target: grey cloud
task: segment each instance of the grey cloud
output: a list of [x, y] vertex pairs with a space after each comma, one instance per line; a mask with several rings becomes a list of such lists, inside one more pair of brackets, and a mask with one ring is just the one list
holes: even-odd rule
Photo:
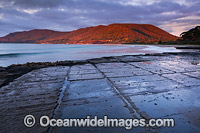
[[13, 7], [28, 8], [50, 8], [59, 6], [64, 0], [1, 0], [0, 3], [1, 5], [9, 7]]
[[[177, 21], [178, 18], [185, 17], [192, 14], [199, 14], [200, 2], [193, 0], [189, 2], [196, 3], [191, 6], [181, 5], [176, 2], [172, 2], [168, 0], [158, 1], [150, 5], [146, 4], [140, 5], [129, 5], [119, 4], [122, 2], [127, 2], [128, 0], [93, 0], [0, 0], [0, 14], [3, 14], [3, 20], [0, 16], [0, 26], [1, 30], [0, 35], [1, 35], [20, 30], [25, 30], [46, 28], [56, 30], [68, 31], [80, 28], [102, 24], [119, 23], [148, 23], [153, 24], [157, 26], [161, 25], [166, 22], [172, 22]], [[22, 11], [25, 9], [39, 9], [39, 11], [31, 14]], [[175, 12], [175, 14], [162, 15], [164, 12]], [[191, 20], [192, 23], [198, 23], [198, 22]]]

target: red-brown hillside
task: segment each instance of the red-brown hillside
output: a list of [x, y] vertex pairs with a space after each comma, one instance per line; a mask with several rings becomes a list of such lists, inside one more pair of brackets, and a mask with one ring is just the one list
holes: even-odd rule
[[171, 41], [175, 41], [179, 37], [174, 36], [159, 28], [149, 24], [111, 24], [107, 26], [105, 26], [101, 25], [93, 27], [82, 28], [71, 32], [61, 32], [46, 30], [35, 30], [24, 32], [20, 32], [12, 33], [4, 37], [0, 38], [0, 41], [5, 42], [23, 42], [42, 43], [53, 43], [78, 44], [82, 44], [91, 43], [89, 44], [98, 43], [108, 43], [112, 44], [129, 43], [155, 43], [160, 41], [165, 42]]
[[51, 39], [55, 38], [56, 39], [58, 37], [68, 33], [69, 32], [62, 32], [49, 30], [43, 29], [34, 29], [36, 30], [27, 31], [17, 32], [11, 33], [5, 36], [0, 38], [0, 42], [13, 42], [11, 43], [19, 42], [34, 43], [41, 40]]

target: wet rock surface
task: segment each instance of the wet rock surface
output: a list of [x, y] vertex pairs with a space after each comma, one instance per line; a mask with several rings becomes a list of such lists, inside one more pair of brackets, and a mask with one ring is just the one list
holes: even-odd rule
[[[0, 124], [1, 122], [0, 131], [3, 132], [14, 132], [12, 133], [21, 132], [43, 132], [47, 131], [47, 128], [42, 128], [39, 124], [39, 120], [38, 118], [44, 115], [51, 117], [53, 116], [53, 111], [56, 106], [59, 92], [67, 73], [66, 72], [69, 67], [48, 67], [50, 68], [45, 68], [33, 71], [22, 76], [16, 79], [12, 82], [5, 86], [0, 89], [0, 111], [1, 109], [0, 118]], [[37, 124], [32, 128], [28, 128], [24, 126], [23, 120], [25, 116], [31, 114], [35, 116]]]
[[[61, 66], [47, 67], [31, 71], [17, 78], [0, 88], [0, 98], [1, 108], [0, 131], [5, 132], [48, 132], [112, 132], [170, 132], [200, 132], [200, 64], [200, 53], [168, 53], [162, 54], [132, 56], [110, 57], [77, 62], [60, 62], [56, 64]], [[92, 117], [97, 116], [102, 119], [105, 114], [110, 118], [173, 118], [175, 121], [175, 127], [171, 128], [133, 128], [131, 131], [124, 128], [52, 128], [42, 128], [39, 124], [39, 118], [43, 115], [47, 115], [52, 118], [85, 118], [89, 115]], [[32, 113], [36, 118], [36, 125], [31, 128], [26, 128], [23, 123], [24, 116]], [[1, 73], [8, 73], [5, 68], [1, 68]], [[1, 78], [0, 83], [4, 82], [7, 78]], [[64, 90], [60, 90], [64, 86]], [[60, 103], [57, 99], [61, 99]]]

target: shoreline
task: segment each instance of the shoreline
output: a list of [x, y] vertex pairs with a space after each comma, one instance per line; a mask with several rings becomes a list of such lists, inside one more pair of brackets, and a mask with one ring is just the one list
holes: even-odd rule
[[[34, 62], [22, 64], [15, 64], [5, 67], [1, 67], [0, 65], [0, 88], [8, 84], [16, 79], [21, 76], [27, 73], [37, 69], [49, 67], [60, 66], [66, 66], [81, 65], [89, 63], [92, 64], [104, 63], [123, 62], [140, 62], [149, 61], [148, 57], [151, 56], [165, 57], [173, 55], [200, 55], [200, 52], [167, 52], [165, 53], [156, 53], [152, 54], [136, 55], [131, 55], [113, 56], [105, 57], [89, 59], [85, 60], [70, 61], [66, 60], [67, 61], [46, 62]], [[130, 58], [132, 57], [136, 57], [134, 59]]]
[[[24, 64], [28, 62], [52, 62], [70, 60], [85, 60], [94, 58], [98, 58], [110, 56], [132, 55], [136, 55], [148, 53], [152, 53], [173, 52], [180, 52], [180, 50], [178, 50], [171, 46], [167, 46], [145, 45], [96, 45], [98, 44], [92, 45], [61, 45], [51, 44], [39, 45], [31, 44], [33, 45], [25, 44], [13, 44], [9, 45], [5, 44], [1, 44], [3, 45], [0, 45], [3, 50], [0, 55], [0, 56], [2, 60], [0, 66], [5, 67], [6, 67], [13, 64]], [[24, 47], [23, 50], [20, 50], [20, 47]]]
[[[14, 64], [16, 65], [18, 64], [33, 63], [31, 62], [42, 63], [52, 63], [66, 61], [74, 61], [74, 60], [78, 61], [104, 57], [111, 56], [135, 55], [143, 55], [151, 53], [175, 52], [185, 52], [190, 51], [193, 49], [197, 51], [200, 47], [199, 46], [191, 45], [192, 46], [186, 45], [181, 45], [183, 46], [177, 45], [144, 45], [146, 44], [140, 45], [128, 45], [124, 44], [116, 45], [115, 44], [111, 45], [110, 44], [104, 45], [94, 44], [94, 51], [93, 49], [92, 51], [93, 47], [89, 48], [89, 50], [85, 50], [81, 51], [76, 49], [72, 58], [70, 54], [63, 55], [62, 57], [61, 53], [65, 54], [70, 52], [70, 50], [68, 50], [68, 45], [70, 49], [71, 48], [78, 47], [80, 46], [80, 49], [86, 48], [84, 47], [90, 45], [86, 44], [85, 45], [85, 46], [82, 45], [78, 44], [70, 46], [71, 45], [61, 44], [61, 49], [63, 46], [64, 50], [60, 50], [60, 46], [57, 45], [57, 44], [49, 44], [53, 46], [49, 46], [48, 44], [40, 45], [33, 45], [37, 48], [37, 46], [43, 50], [44, 52], [44, 56], [43, 59], [40, 59], [39, 54], [43, 54], [40, 50], [29, 49], [29, 45], [30, 47], [32, 45], [24, 44], [20, 44], [25, 46], [25, 49], [31, 50], [30, 52], [22, 51], [17, 51], [13, 53], [13, 52], [14, 51], [9, 51], [10, 49], [12, 50], [12, 43], [11, 45], [9, 45], [5, 44], [5, 50], [1, 55], [2, 61], [0, 67], [7, 67]], [[52, 48], [54, 48], [54, 45], [57, 50], [58, 48], [57, 52], [52, 52]], [[48, 57], [53, 53], [55, 55], [52, 59]], [[22, 57], [18, 62], [18, 57], [16, 56], [20, 56], [23, 55], [23, 59]], [[102, 47], [107, 50], [97, 50]], [[80, 57], [75, 55], [81, 55], [79, 54], [83, 54], [86, 56], [82, 56]], [[27, 55], [34, 59], [30, 59], [26, 58]], [[13, 47], [21, 46], [17, 44], [18, 45], [14, 44], [13, 45], [17, 45]], [[10, 58], [10, 56], [16, 58], [16, 61], [14, 58]], [[108, 51], [107, 49], [106, 45], [107, 47], [108, 45]], [[8, 49], [8, 50], [6, 53], [6, 49]], [[2, 47], [4, 48], [4, 44]], [[8, 48], [6, 46], [10, 46]], [[95, 56], [92, 55], [95, 54]]]

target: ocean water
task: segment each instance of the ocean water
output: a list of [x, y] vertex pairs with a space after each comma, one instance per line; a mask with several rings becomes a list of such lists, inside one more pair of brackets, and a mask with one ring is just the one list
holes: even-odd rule
[[129, 55], [135, 55], [148, 53], [152, 53], [173, 52], [179, 52], [179, 50], [178, 50], [173, 47], [166, 46], [140, 45], [78, 45], [52, 44], [5, 44], [1, 43], [0, 46], [0, 66], [8, 66], [12, 64], [23, 64], [29, 62], [53, 62], [57, 61], [74, 60], [81, 60], [95, 58], [112, 56]]

